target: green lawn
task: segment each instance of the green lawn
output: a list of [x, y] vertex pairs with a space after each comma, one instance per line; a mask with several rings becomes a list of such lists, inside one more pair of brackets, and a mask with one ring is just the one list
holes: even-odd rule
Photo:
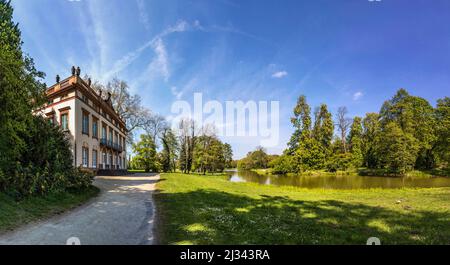
[[141, 169], [129, 169], [128, 172], [131, 173], [145, 173], [145, 170]]
[[93, 186], [86, 190], [82, 191], [53, 194], [42, 197], [31, 197], [20, 201], [16, 201], [12, 198], [0, 192], [0, 233], [10, 230], [27, 223], [41, 219], [50, 217], [56, 214], [60, 214], [67, 210], [83, 204], [85, 202], [99, 193], [99, 189]]
[[381, 239], [382, 244], [450, 244], [450, 188], [416, 189], [331, 190], [268, 186], [251, 183], [234, 183], [227, 181], [225, 176], [210, 176], [178, 174], [162, 174], [158, 187], [160, 192], [156, 194], [156, 199], [159, 219], [157, 225], [158, 237], [161, 244], [364, 244], [369, 237], [377, 237]]

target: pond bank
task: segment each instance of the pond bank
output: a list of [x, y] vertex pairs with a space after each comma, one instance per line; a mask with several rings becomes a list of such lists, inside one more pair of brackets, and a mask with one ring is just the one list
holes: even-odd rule
[[[450, 177], [450, 170], [444, 169], [422, 170], [414, 170], [407, 173], [403, 175], [393, 174], [385, 170], [381, 169], [375, 169], [359, 168], [361, 169], [356, 169], [344, 171], [330, 172], [323, 170], [317, 170], [309, 171], [301, 173], [301, 175], [312, 176], [343, 176], [347, 175], [370, 176], [375, 176], [398, 177]], [[262, 175], [268, 175], [272, 174], [272, 168], [268, 168], [266, 169], [252, 169], [249, 170]], [[294, 176], [299, 175], [292, 173], [285, 174], [289, 176]]]
[[286, 186], [293, 186], [305, 188], [338, 189], [361, 189], [382, 188], [386, 189], [401, 188], [422, 188], [445, 187], [450, 187], [450, 178], [446, 177], [435, 177], [427, 175], [419, 176], [407, 176], [399, 177], [368, 175], [366, 176], [345, 172], [349, 174], [335, 174], [331, 173], [325, 174], [305, 174], [297, 175], [293, 174], [281, 175], [272, 174], [267, 171], [263, 171], [263, 174], [257, 173], [262, 171], [227, 171], [230, 181], [235, 182], [251, 182], [265, 185]]

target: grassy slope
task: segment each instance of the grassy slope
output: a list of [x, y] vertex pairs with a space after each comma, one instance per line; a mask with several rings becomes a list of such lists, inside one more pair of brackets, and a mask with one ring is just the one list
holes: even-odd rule
[[73, 208], [82, 204], [99, 193], [99, 189], [93, 186], [92, 187], [82, 192], [77, 192], [53, 194], [43, 197], [31, 197], [18, 202], [12, 198], [4, 194], [0, 193], [0, 232], [13, 229], [21, 225], [57, 214], [59, 214], [69, 209]]
[[373, 190], [328, 190], [316, 189], [312, 190], [288, 187], [265, 186], [252, 183], [231, 183], [222, 176], [206, 176], [175, 174], [162, 174], [162, 180], [157, 184], [160, 191], [156, 196], [160, 219], [158, 223], [160, 243], [165, 244], [364, 244], [369, 237], [375, 236], [380, 238], [383, 244], [450, 244], [450, 188], [423, 189]]

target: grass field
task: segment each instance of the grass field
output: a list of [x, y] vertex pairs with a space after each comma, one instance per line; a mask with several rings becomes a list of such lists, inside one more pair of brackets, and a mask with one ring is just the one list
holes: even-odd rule
[[159, 218], [157, 228], [160, 244], [365, 244], [369, 237], [379, 237], [382, 244], [450, 244], [450, 188], [414, 189], [331, 190], [268, 186], [251, 183], [235, 183], [227, 181], [225, 176], [212, 176], [177, 174], [162, 174], [158, 187], [160, 191], [156, 196], [157, 207]]
[[0, 192], [0, 233], [13, 229], [21, 225], [57, 214], [61, 214], [65, 211], [80, 205], [82, 204], [99, 193], [99, 189], [93, 186], [90, 188], [83, 191], [53, 194], [42, 197], [31, 197], [20, 201], [16, 201], [12, 198]]

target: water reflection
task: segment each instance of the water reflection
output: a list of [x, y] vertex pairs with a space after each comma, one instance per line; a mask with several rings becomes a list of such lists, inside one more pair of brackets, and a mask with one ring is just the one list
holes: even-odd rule
[[450, 187], [450, 178], [440, 177], [387, 177], [365, 176], [322, 176], [307, 176], [303, 175], [297, 176], [273, 175], [261, 175], [252, 171], [227, 171], [230, 177], [229, 181], [236, 182], [252, 182], [266, 185], [289, 186], [295, 186], [309, 188], [340, 189], [357, 189], [380, 188], [391, 188], [414, 187], [428, 188], [435, 187]]

